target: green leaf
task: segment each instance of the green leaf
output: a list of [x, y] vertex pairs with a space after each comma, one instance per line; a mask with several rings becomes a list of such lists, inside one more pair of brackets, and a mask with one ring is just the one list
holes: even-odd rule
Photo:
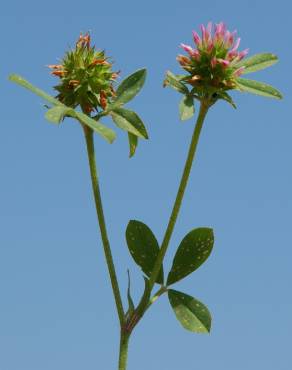
[[171, 305], [178, 320], [184, 328], [190, 331], [197, 333], [209, 333], [211, 329], [211, 322], [212, 320], [211, 315], [207, 307], [202, 303], [193, 297], [184, 293], [174, 290], [170, 289], [168, 292], [168, 297]]
[[213, 230], [209, 228], [195, 228], [185, 236], [181, 242], [178, 248], [173, 261], [172, 267], [167, 279], [167, 285], [170, 285], [182, 279], [200, 267], [206, 260], [209, 256], [211, 252], [213, 247], [214, 239]]
[[255, 72], [266, 68], [273, 65], [274, 64], [278, 61], [278, 57], [276, 55], [269, 53], [260, 53], [262, 54], [257, 54], [248, 58], [242, 60], [236, 64], [236, 68], [238, 68], [244, 66], [245, 68], [243, 72], [243, 74], [245, 74]]
[[64, 118], [67, 115], [74, 115], [75, 113], [73, 109], [65, 106], [58, 106], [60, 105], [50, 108], [45, 114], [45, 118], [49, 121], [53, 123], [59, 124]]
[[180, 104], [179, 105], [180, 119], [183, 120], [187, 120], [191, 118], [194, 114], [194, 101], [193, 97], [189, 95], [185, 95], [181, 100]]
[[[149, 227], [143, 223], [139, 221], [135, 220], [131, 220], [128, 225], [126, 231], [126, 238], [129, 250], [136, 264], [140, 266], [143, 272], [149, 277], [150, 277], [152, 271], [159, 252], [159, 245], [153, 233]], [[158, 283], [163, 285], [163, 268], [162, 266], [156, 281]]]
[[133, 155], [135, 154], [138, 143], [138, 138], [137, 136], [130, 133], [128, 133], [129, 147], [129, 157], [135, 156]]
[[170, 71], [167, 71], [166, 73], [166, 77], [163, 84], [164, 87], [169, 86], [176, 90], [177, 91], [183, 94], [189, 94], [189, 90], [188, 89], [180, 80], [180, 78], [175, 75]]
[[219, 99], [225, 100], [227, 102], [235, 109], [237, 108], [236, 105], [233, 100], [231, 96], [226, 92], [225, 92], [221, 91], [223, 92], [218, 92]]
[[48, 101], [50, 103], [57, 107], [51, 108], [45, 115], [48, 120], [55, 123], [59, 123], [62, 118], [66, 115], [71, 117], [76, 118], [82, 123], [90, 127], [104, 138], [109, 142], [112, 143], [116, 136], [115, 132], [81, 112], [77, 112], [73, 109], [64, 105], [55, 98], [46, 93], [40, 89], [34, 86], [19, 75], [14, 74], [9, 76], [9, 80], [10, 80], [28, 89], [37, 95]]
[[9, 80], [16, 83], [25, 88], [31, 91], [37, 95], [48, 101], [50, 103], [54, 105], [62, 105], [62, 103], [57, 100], [57, 99], [46, 93], [40, 89], [34, 86], [22, 77], [16, 74], [12, 74], [9, 76]]
[[145, 127], [142, 121], [138, 115], [134, 112], [133, 111], [122, 108], [116, 108], [110, 113], [116, 125], [122, 129], [135, 135], [141, 138], [148, 139], [148, 135]]
[[247, 92], [267, 97], [278, 99], [282, 99], [282, 95], [281, 94], [278, 90], [271, 86], [262, 82], [241, 78], [237, 78], [236, 81], [237, 88], [241, 91]]
[[140, 69], [135, 72], [122, 81], [117, 90], [116, 93], [117, 96], [112, 104], [113, 107], [122, 105], [133, 99], [139, 92], [143, 86], [146, 78], [146, 73], [147, 73], [146, 69]]

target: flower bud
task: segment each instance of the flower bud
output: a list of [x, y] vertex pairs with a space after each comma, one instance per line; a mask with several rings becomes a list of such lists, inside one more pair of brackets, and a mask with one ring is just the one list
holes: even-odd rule
[[76, 43], [75, 48], [67, 52], [62, 60], [62, 64], [51, 65], [47, 66], [52, 70], [51, 74], [60, 78], [60, 83], [55, 88], [58, 92], [57, 99], [67, 106], [74, 108], [80, 106], [83, 111], [88, 114], [94, 111], [105, 110], [111, 99], [115, 94], [113, 83], [118, 76], [119, 72], [113, 72], [111, 64], [103, 51], [97, 51], [94, 46], [91, 46], [91, 39], [89, 33], [84, 34], [86, 35], [81, 34]]

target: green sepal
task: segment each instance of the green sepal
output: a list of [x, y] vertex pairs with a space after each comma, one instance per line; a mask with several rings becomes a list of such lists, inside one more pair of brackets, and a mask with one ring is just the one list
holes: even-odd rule
[[168, 292], [169, 301], [174, 312], [178, 320], [183, 327], [187, 330], [197, 333], [209, 333], [211, 329], [211, 322], [212, 320], [211, 315], [207, 307], [202, 303], [198, 300], [193, 297], [182, 292], [170, 289]]
[[130, 133], [128, 133], [129, 149], [129, 157], [131, 158], [135, 154], [137, 146], [138, 146], [138, 138], [137, 136]]
[[134, 112], [130, 110], [123, 108], [114, 108], [110, 113], [115, 124], [120, 128], [141, 138], [148, 139], [148, 136], [147, 131], [140, 117]]
[[135, 72], [123, 80], [116, 90], [116, 97], [113, 101], [108, 110], [114, 107], [115, 107], [123, 105], [134, 98], [139, 92], [143, 86], [145, 82], [147, 72], [146, 69], [140, 69]]
[[265, 83], [253, 80], [242, 78], [238, 78], [237, 77], [236, 82], [237, 89], [241, 91], [272, 98], [278, 99], [282, 99], [282, 95], [278, 90], [271, 86]]
[[192, 118], [192, 115], [193, 117], [195, 111], [194, 106], [194, 98], [190, 95], [185, 95], [181, 100], [179, 106], [180, 119], [183, 121]]
[[46, 118], [52, 122], [57, 123], [58, 119], [62, 120], [62, 116], [69, 116], [75, 118], [92, 129], [99, 134], [110, 143], [111, 143], [115, 140], [116, 136], [115, 132], [109, 128], [91, 118], [84, 113], [78, 112], [71, 108], [63, 104], [53, 97], [46, 93], [40, 89], [34, 86], [23, 78], [21, 76], [13, 74], [9, 76], [9, 80], [10, 80], [26, 88], [55, 106], [49, 110], [46, 114]]
[[[137, 265], [141, 267], [142, 271], [149, 277], [150, 277], [156, 260], [159, 252], [159, 245], [155, 236], [149, 227], [145, 224], [139, 221], [135, 220], [131, 220], [128, 224], [126, 231], [126, 238], [129, 251]], [[163, 285], [163, 266], [161, 269], [157, 277], [156, 282]]]
[[180, 77], [178, 77], [171, 72], [172, 71], [167, 71], [166, 74], [165, 81], [164, 79], [163, 85], [164, 87], [169, 86], [181, 93], [187, 95], [189, 94], [189, 90], [188, 89], [181, 81]]
[[189, 232], [183, 239], [180, 244], [174, 257], [172, 267], [168, 275], [167, 282], [167, 286], [172, 284], [182, 279], [193, 272], [201, 266], [207, 259], [212, 251], [214, 240], [213, 230], [209, 228], [196, 228]]
[[148, 304], [150, 299], [151, 294], [150, 283], [149, 279], [147, 277], [143, 276], [144, 280], [144, 291], [139, 303], [136, 309], [136, 312], [139, 316], [144, 314], [145, 310], [145, 306], [146, 308]]
[[134, 311], [135, 310], [135, 306], [133, 300], [131, 296], [131, 285], [130, 274], [129, 270], [127, 270], [128, 280], [127, 294], [128, 304], [128, 308], [127, 315], [131, 315]]
[[243, 74], [245, 74], [255, 72], [266, 68], [271, 66], [277, 62], [278, 62], [278, 58], [276, 55], [269, 53], [261, 53], [242, 60], [235, 65], [237, 69], [238, 68], [244, 66]]

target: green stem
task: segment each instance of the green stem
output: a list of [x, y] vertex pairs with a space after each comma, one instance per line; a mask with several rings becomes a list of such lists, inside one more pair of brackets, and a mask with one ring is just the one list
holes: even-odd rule
[[89, 164], [91, 177], [96, 209], [99, 224], [103, 246], [104, 252], [109, 273], [113, 292], [115, 300], [118, 315], [121, 328], [124, 322], [124, 312], [122, 303], [121, 296], [116, 274], [113, 260], [109, 241], [107, 233], [102, 203], [97, 172], [96, 168], [95, 155], [93, 135], [93, 131], [89, 128], [87, 126], [83, 126], [86, 141]]
[[129, 340], [130, 336], [126, 334], [121, 330], [120, 340], [120, 344], [119, 363], [119, 370], [126, 370], [127, 366], [128, 352], [128, 348]]
[[168, 291], [167, 287], [163, 286], [160, 287], [160, 288], [153, 296], [149, 301], [147, 307], [147, 309], [162, 295]]
[[190, 145], [188, 154], [180, 183], [177, 194], [172, 211], [165, 234], [163, 241], [152, 272], [149, 283], [150, 287], [150, 290], [152, 290], [158, 275], [165, 255], [171, 238], [178, 215], [182, 202], [188, 180], [192, 166], [193, 161], [195, 156], [196, 150], [204, 120], [209, 108], [208, 102], [202, 101], [201, 103], [200, 110], [195, 127]]

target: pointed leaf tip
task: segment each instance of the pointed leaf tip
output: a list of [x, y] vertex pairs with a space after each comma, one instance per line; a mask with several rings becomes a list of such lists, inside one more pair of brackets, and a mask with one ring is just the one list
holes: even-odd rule
[[128, 132], [141, 138], [148, 139], [148, 134], [146, 129], [140, 117], [133, 111], [124, 108], [118, 107], [120, 108], [114, 108], [110, 113], [115, 124], [120, 128]]
[[271, 98], [277, 99], [281, 99], [283, 98], [281, 93], [275, 88], [265, 83], [253, 80], [242, 78], [237, 78], [236, 81], [237, 89], [244, 92], [247, 92]]
[[245, 68], [242, 74], [246, 74], [255, 72], [269, 67], [278, 62], [278, 58], [275, 54], [269, 53], [261, 53], [252, 56], [248, 58], [243, 59], [239, 62], [236, 64], [236, 68], [238, 68], [244, 66]]
[[140, 69], [135, 72], [124, 79], [118, 87], [116, 91], [116, 97], [112, 104], [110, 105], [113, 107], [117, 107], [122, 105], [133, 99], [140, 91], [142, 88], [145, 82], [147, 73], [147, 71], [144, 67], [144, 69]]

